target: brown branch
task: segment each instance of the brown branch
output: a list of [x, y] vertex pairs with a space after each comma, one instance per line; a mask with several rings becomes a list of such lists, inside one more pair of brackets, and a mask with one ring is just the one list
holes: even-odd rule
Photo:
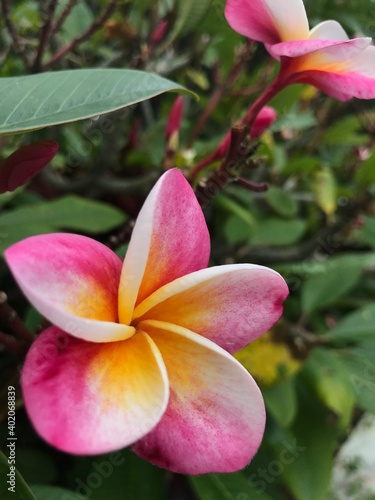
[[18, 341], [12, 336], [8, 334], [6, 334], [1, 331], [0, 332], [0, 345], [4, 346], [6, 350], [7, 350], [13, 354], [17, 357], [21, 357], [24, 353], [24, 349]]
[[41, 63], [44, 51], [49, 40], [52, 32], [52, 19], [58, 3], [58, 0], [51, 0], [45, 7], [44, 18], [45, 18], [43, 26], [41, 31], [41, 35], [38, 48], [36, 54], [34, 62], [32, 68], [32, 70], [35, 74], [41, 70]]
[[201, 131], [223, 97], [231, 88], [240, 76], [243, 69], [250, 61], [253, 51], [253, 45], [250, 43], [241, 48], [241, 49], [237, 54], [233, 65], [224, 81], [218, 84], [211, 96], [208, 103], [198, 121], [187, 142], [187, 148], [191, 148]]
[[77, 2], [77, 0], [70, 0], [62, 11], [60, 15], [52, 25], [51, 28], [50, 36], [52, 36], [57, 32], [58, 32], [66, 19]]
[[0, 321], [4, 326], [8, 327], [15, 336], [19, 339], [25, 342], [29, 345], [34, 341], [35, 337], [26, 327], [19, 317], [15, 310], [9, 305], [7, 295], [2, 290], [0, 293]]
[[87, 40], [94, 32], [102, 27], [105, 22], [110, 16], [115, 9], [117, 5], [117, 0], [112, 0], [100, 17], [91, 24], [87, 30], [80, 35], [75, 38], [69, 43], [63, 47], [45, 64], [44, 69], [46, 69], [50, 67], [59, 60], [67, 54], [73, 50], [81, 43]]
[[1, 0], [1, 5], [5, 23], [10, 36], [13, 42], [15, 51], [19, 54], [28, 70], [32, 67], [31, 61], [30, 61], [25, 52], [25, 47], [20, 36], [17, 31], [12, 21], [10, 11], [10, 5], [9, 0]]

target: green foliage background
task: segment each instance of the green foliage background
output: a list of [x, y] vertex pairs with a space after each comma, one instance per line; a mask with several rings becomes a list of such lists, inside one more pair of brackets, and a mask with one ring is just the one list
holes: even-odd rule
[[[138, 459], [128, 450], [122, 450], [116, 460], [109, 456], [82, 458], [68, 456], [50, 448], [35, 435], [22, 408], [20, 389], [17, 416], [17, 466], [26, 483], [13, 498], [77, 499], [84, 495], [94, 499], [165, 500], [264, 500], [271, 499], [320, 500], [336, 498], [331, 486], [333, 462], [338, 450], [364, 412], [375, 413], [375, 157], [372, 151], [375, 141], [375, 115], [373, 102], [354, 100], [341, 104], [303, 85], [287, 88], [271, 102], [278, 112], [278, 121], [263, 135], [259, 149], [240, 175], [254, 182], [268, 182], [268, 192], [253, 193], [234, 183], [219, 192], [204, 208], [212, 239], [212, 265], [243, 261], [267, 265], [279, 271], [289, 283], [291, 293], [285, 305], [285, 316], [263, 344], [253, 344], [245, 354], [250, 370], [263, 391], [268, 413], [266, 435], [257, 456], [244, 471], [228, 475], [215, 474], [189, 478], [168, 473]], [[56, 139], [61, 149], [51, 165], [27, 186], [0, 196], [0, 250], [29, 235], [64, 230], [93, 235], [122, 254], [131, 233], [131, 225], [165, 161], [164, 128], [175, 94], [166, 94], [130, 107], [99, 117], [103, 110], [91, 109], [90, 118], [26, 133], [0, 136], [1, 156], [5, 158], [20, 145], [39, 139]], [[144, 0], [133, 2], [122, 0], [111, 17], [112, 21], [47, 70], [79, 70], [89, 68], [130, 68], [151, 71], [192, 90], [201, 97], [198, 102], [190, 95], [185, 96], [185, 111], [174, 165], [189, 172], [196, 162], [214, 150], [228, 129], [246, 110], [275, 72], [276, 64], [259, 44], [244, 49], [245, 40], [230, 29], [223, 18], [224, 0]], [[341, 22], [350, 34], [375, 35], [375, 4], [367, 0], [305, 0], [311, 26], [330, 17]], [[106, 2], [80, 0], [43, 54], [45, 63], [63, 46], [86, 29], [105, 7]], [[41, 26], [40, 3], [32, 0], [12, 1], [12, 18], [26, 44], [27, 54], [34, 54]], [[18, 384], [20, 362], [5, 350], [0, 350], [0, 416], [3, 422], [0, 431], [2, 447], [6, 436], [6, 388]], [[7, 292], [10, 302], [33, 331], [42, 320], [25, 302], [1, 259], [0, 266], [1, 288]], [[0, 19], [2, 78], [24, 76], [28, 71]], [[150, 50], [150, 35], [162, 18], [169, 22], [165, 37]], [[221, 97], [198, 134], [197, 123], [219, 88]], [[235, 78], [225, 85], [242, 46], [247, 58]], [[1, 478], [6, 477], [6, 460], [0, 459]], [[367, 499], [366, 493], [353, 491], [353, 498]], [[173, 88], [161, 86], [154, 96]], [[0, 109], [0, 130], [5, 121]]]

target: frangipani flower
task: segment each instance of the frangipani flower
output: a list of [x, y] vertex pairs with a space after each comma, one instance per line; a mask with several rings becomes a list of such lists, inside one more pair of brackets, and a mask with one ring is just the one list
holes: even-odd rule
[[371, 44], [371, 38], [358, 38], [350, 40], [340, 24], [332, 20], [324, 21], [310, 30], [304, 6], [302, 0], [227, 0], [225, 14], [227, 21], [234, 30], [251, 39], [264, 43], [270, 54], [282, 63], [278, 80], [278, 90], [287, 85], [299, 82], [312, 84], [331, 96], [342, 101], [355, 97], [363, 99], [375, 99], [375, 47]]
[[170, 170], [163, 175], [149, 195], [138, 217], [124, 262], [105, 246], [89, 238], [72, 234], [50, 234], [32, 237], [13, 245], [5, 252], [7, 261], [19, 285], [32, 304], [53, 324], [38, 337], [27, 355], [21, 379], [26, 408], [38, 433], [53, 446], [72, 454], [98, 454], [132, 445], [135, 452], [155, 464], [180, 473], [196, 474], [235, 471], [245, 466], [257, 451], [264, 431], [265, 415], [261, 393], [250, 375], [230, 354], [246, 345], [265, 331], [278, 320], [282, 312], [282, 303], [288, 293], [286, 284], [278, 273], [262, 266], [243, 264], [206, 268], [210, 252], [209, 236], [203, 215], [191, 188], [179, 170]]

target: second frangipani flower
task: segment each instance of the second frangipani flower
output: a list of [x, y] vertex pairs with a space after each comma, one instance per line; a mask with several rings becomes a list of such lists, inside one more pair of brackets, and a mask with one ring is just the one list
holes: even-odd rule
[[43, 438], [58, 449], [75, 454], [98, 454], [132, 445], [135, 452], [155, 464], [180, 473], [230, 472], [243, 468], [258, 450], [264, 432], [265, 414], [262, 396], [252, 377], [230, 354], [240, 349], [266, 331], [279, 319], [288, 290], [284, 280], [274, 270], [251, 264], [226, 265], [206, 269], [210, 250], [209, 235], [201, 209], [189, 184], [178, 170], [173, 169], [164, 174], [150, 193], [138, 217], [124, 262], [105, 246], [89, 238], [72, 234], [51, 234], [32, 237], [13, 245], [6, 252], [6, 258], [18, 283], [32, 304], [53, 324], [39, 336], [29, 351], [22, 373], [22, 386], [26, 408], [36, 429]]
[[251, 39], [264, 43], [270, 54], [282, 63], [277, 83], [280, 90], [287, 85], [299, 82], [312, 84], [331, 96], [342, 101], [355, 97], [363, 99], [375, 99], [375, 47], [371, 44], [371, 38], [357, 38], [350, 40], [340, 24], [332, 20], [324, 21], [310, 30], [304, 6], [302, 0], [227, 0], [225, 14], [230, 26], [239, 33]]

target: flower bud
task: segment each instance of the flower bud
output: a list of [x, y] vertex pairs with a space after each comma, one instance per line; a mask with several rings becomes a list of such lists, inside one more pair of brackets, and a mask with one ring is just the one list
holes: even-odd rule
[[163, 40], [164, 37], [168, 26], [168, 22], [166, 20], [162, 20], [164, 21], [161, 21], [153, 32], [150, 41], [153, 46]]
[[40, 141], [21, 147], [6, 159], [3, 162], [0, 166], [0, 193], [14, 190], [25, 183], [35, 175], [48, 164], [58, 151], [59, 147], [55, 141], [50, 140]]
[[254, 139], [258, 139], [262, 133], [272, 125], [275, 121], [277, 117], [277, 114], [274, 108], [268, 106], [264, 106], [261, 110], [257, 116], [251, 128], [250, 137]]

